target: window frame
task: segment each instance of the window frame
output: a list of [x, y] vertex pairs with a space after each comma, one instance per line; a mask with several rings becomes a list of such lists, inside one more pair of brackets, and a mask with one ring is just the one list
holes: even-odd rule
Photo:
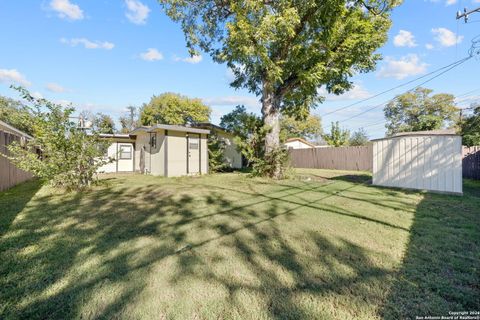
[[[120, 144], [119, 147], [119, 160], [131, 160], [133, 155], [133, 150], [132, 145], [126, 144]], [[124, 147], [128, 147], [130, 151], [126, 152], [121, 149]], [[124, 156], [125, 152], [126, 153], [130, 155], [127, 157]]]

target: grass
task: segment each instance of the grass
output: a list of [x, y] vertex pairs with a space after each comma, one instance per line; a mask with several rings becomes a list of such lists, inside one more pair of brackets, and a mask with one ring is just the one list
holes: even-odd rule
[[74, 194], [61, 194], [35, 181], [26, 183], [0, 194], [0, 319], [61, 319], [213, 319], [406, 319], [421, 315], [446, 315], [448, 311], [480, 310], [480, 182], [466, 181], [464, 197], [411, 192], [368, 186], [368, 174], [319, 170], [299, 170], [297, 179], [276, 182], [265, 179], [251, 179], [236, 173], [185, 178], [161, 178], [137, 175], [109, 176], [102, 185], [89, 192]]

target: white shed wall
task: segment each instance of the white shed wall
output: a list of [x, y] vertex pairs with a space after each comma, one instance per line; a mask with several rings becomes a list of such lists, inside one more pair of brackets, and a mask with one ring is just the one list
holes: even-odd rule
[[406, 188], [462, 194], [462, 148], [460, 136], [434, 135], [427, 136], [403, 136], [374, 141], [373, 148], [373, 185]]

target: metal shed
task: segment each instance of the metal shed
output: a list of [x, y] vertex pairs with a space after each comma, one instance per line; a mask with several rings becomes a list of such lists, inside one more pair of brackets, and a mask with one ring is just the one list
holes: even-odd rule
[[462, 141], [461, 136], [456, 134], [453, 130], [437, 130], [433, 131], [426, 131], [401, 133], [391, 137], [373, 140], [373, 185], [415, 189], [458, 194], [462, 194]]

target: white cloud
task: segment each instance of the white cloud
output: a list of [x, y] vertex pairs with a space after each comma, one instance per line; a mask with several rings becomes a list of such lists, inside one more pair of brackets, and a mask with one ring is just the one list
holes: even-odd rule
[[32, 92], [31, 95], [33, 98], [38, 99], [39, 99], [39, 100], [44, 98], [42, 94], [40, 92], [36, 91], [37, 92]]
[[188, 62], [186, 63], [196, 64], [202, 61], [203, 59], [204, 58], [200, 55], [196, 55], [189, 57], [185, 58], [181, 58], [176, 56], [174, 56], [173, 60], [178, 62], [179, 61]]
[[125, 0], [125, 3], [127, 7], [126, 17], [133, 23], [138, 24], [145, 24], [149, 14], [150, 10], [150, 8], [141, 2], [137, 0]]
[[[448, 6], [455, 4], [459, 1], [457, 0], [445, 0], [445, 5]], [[442, 0], [430, 0], [430, 2], [436, 2], [434, 3], [443, 2], [443, 0]]]
[[351, 90], [348, 91], [341, 95], [327, 94], [325, 90], [323, 88], [319, 90], [319, 94], [326, 96], [326, 101], [335, 101], [352, 100], [363, 99], [367, 98], [371, 96], [371, 93], [369, 92], [359, 84], [354, 84]]
[[427, 43], [426, 45], [425, 43], [425, 48], [429, 50], [435, 49], [434, 48], [433, 44], [429, 43]]
[[404, 30], [400, 30], [398, 34], [394, 37], [394, 45], [397, 47], [413, 47], [417, 46], [414, 35], [409, 31]]
[[92, 41], [89, 40], [85, 38], [76, 38], [68, 39], [62, 38], [60, 41], [65, 44], [67, 44], [73, 47], [78, 45], [82, 45], [87, 49], [101, 49], [110, 50], [114, 48], [114, 44], [110, 42]]
[[391, 57], [386, 57], [385, 62], [387, 63], [382, 66], [377, 76], [381, 78], [394, 78], [400, 80], [410, 76], [417, 75], [425, 73], [428, 65], [425, 63], [421, 62], [419, 57], [415, 54], [409, 54], [397, 60]]
[[435, 36], [434, 38], [441, 46], [446, 47], [450, 47], [455, 45], [459, 43], [463, 40], [464, 36], [458, 36], [453, 32], [448, 29], [444, 28], [435, 28], [431, 30], [432, 32]]
[[16, 83], [23, 86], [29, 86], [32, 84], [25, 77], [25, 76], [15, 69], [0, 69], [0, 82], [8, 84]]
[[261, 106], [259, 99], [257, 97], [249, 96], [222, 96], [218, 97], [203, 98], [202, 100], [205, 104], [213, 106], [230, 106], [243, 105], [250, 108], [257, 108]]
[[59, 93], [63, 93], [67, 91], [67, 89], [58, 84], [54, 83], [47, 83], [45, 87], [48, 90], [52, 92]]
[[148, 61], [153, 61], [162, 60], [163, 58], [163, 54], [156, 49], [154, 48], [150, 48], [145, 52], [140, 54], [141, 59]]
[[55, 11], [57, 12], [58, 16], [65, 19], [76, 20], [80, 20], [84, 18], [83, 12], [81, 8], [77, 5], [72, 3], [68, 0], [52, 0], [50, 3], [50, 8]]

